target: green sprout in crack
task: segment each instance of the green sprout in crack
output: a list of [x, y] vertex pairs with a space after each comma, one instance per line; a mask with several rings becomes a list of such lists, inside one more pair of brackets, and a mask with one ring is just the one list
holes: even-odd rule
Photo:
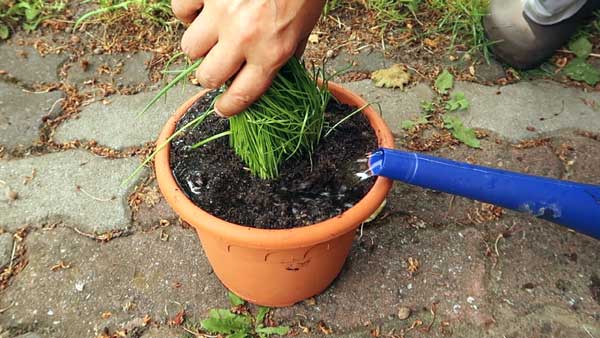
[[199, 322], [191, 321], [187, 321], [184, 326], [184, 330], [188, 333], [183, 337], [196, 337], [205, 336], [206, 332], [228, 338], [248, 338], [252, 337], [267, 338], [273, 335], [286, 335], [289, 331], [289, 327], [285, 326], [266, 326], [264, 322], [271, 310], [267, 307], [258, 306], [256, 316], [252, 316], [247, 308], [245, 301], [229, 291], [229, 299], [233, 309], [213, 309], [209, 311], [209, 318]]
[[108, 13], [126, 10], [133, 8], [138, 9], [141, 17], [166, 28], [176, 23], [176, 21], [172, 19], [172, 12], [169, 0], [86, 0], [81, 3], [88, 3], [92, 2], [97, 3], [98, 8], [85, 13], [76, 20], [74, 27], [77, 28], [95, 17], [99, 17]]

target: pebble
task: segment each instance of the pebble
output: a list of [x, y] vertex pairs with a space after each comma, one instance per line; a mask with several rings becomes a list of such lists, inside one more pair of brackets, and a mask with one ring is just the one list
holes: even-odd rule
[[5, 194], [6, 194], [6, 198], [10, 201], [14, 201], [18, 199], [19, 196], [17, 192], [8, 188], [7, 187]]
[[78, 292], [82, 292], [85, 286], [85, 282], [81, 281], [77, 281], [75, 284], [75, 288]]
[[400, 320], [404, 320], [410, 317], [411, 313], [411, 312], [410, 308], [406, 307], [400, 307], [398, 311], [398, 317]]

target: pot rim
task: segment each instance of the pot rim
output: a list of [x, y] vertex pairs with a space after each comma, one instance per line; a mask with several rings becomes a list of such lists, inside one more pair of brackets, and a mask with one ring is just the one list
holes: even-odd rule
[[[210, 214], [194, 204], [181, 190], [173, 176], [169, 162], [170, 144], [166, 144], [157, 154], [155, 158], [155, 169], [159, 188], [170, 206], [177, 212], [181, 218], [196, 228], [199, 232], [208, 233], [221, 238], [229, 244], [259, 249], [291, 249], [315, 245], [331, 240], [357, 228], [360, 224], [374, 213], [384, 201], [392, 185], [392, 180], [384, 177], [378, 177], [374, 185], [363, 198], [352, 207], [336, 216], [315, 224], [289, 229], [260, 229], [228, 222]], [[394, 143], [393, 135], [379, 114], [372, 106], [368, 105], [362, 112], [368, 119], [376, 135], [379, 147], [394, 148]], [[167, 122], [160, 134], [156, 144], [163, 144], [175, 131], [176, 125], [179, 120], [198, 99], [211, 90], [203, 89], [181, 105]], [[357, 107], [366, 106], [367, 102], [359, 96], [337, 84], [329, 82], [329, 88], [333, 96], [342, 102], [351, 104]]]

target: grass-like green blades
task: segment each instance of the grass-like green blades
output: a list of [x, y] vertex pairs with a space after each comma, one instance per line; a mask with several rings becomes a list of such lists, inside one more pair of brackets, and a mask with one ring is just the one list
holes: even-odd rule
[[211, 113], [214, 113], [214, 109], [211, 105], [211, 109], [209, 109], [205, 112], [186, 124], [175, 132], [166, 140], [162, 143], [158, 145], [154, 151], [134, 170], [134, 172], [122, 182], [121, 186], [125, 186], [132, 179], [140, 173], [140, 172], [160, 151], [174, 139], [184, 132], [186, 130], [191, 127], [192, 129], [203, 122]]
[[[265, 180], [277, 177], [281, 162], [297, 154], [311, 155], [322, 136], [324, 125], [324, 112], [331, 95], [328, 90], [325, 72], [315, 67], [311, 75], [297, 58], [292, 58], [280, 71], [267, 91], [262, 97], [245, 111], [229, 119], [231, 129], [206, 138], [193, 145], [193, 150], [222, 137], [229, 136], [231, 146], [248, 167], [253, 174]], [[134, 177], [168, 143], [187, 129], [203, 122], [206, 116], [214, 111], [214, 100], [209, 110], [174, 133], [164, 144], [158, 145], [157, 149], [135, 170], [125, 182]], [[144, 113], [170, 90], [195, 70], [202, 61], [198, 60], [183, 70], [154, 96], [138, 116]]]
[[138, 113], [137, 117], [141, 116], [161, 98], [167, 94], [169, 90], [170, 90], [190, 74], [195, 71], [195, 69], [201, 64], [202, 58], [180, 72], [177, 76], [160, 90], [148, 103], [140, 113]]
[[296, 58], [292, 58], [280, 71], [267, 91], [260, 99], [245, 111], [229, 119], [231, 132], [230, 143], [232, 147], [249, 168], [252, 173], [264, 179], [270, 179], [278, 176], [278, 169], [281, 162], [299, 153], [309, 155], [313, 152], [320, 139], [324, 124], [324, 112], [330, 97], [325, 80], [321, 85], [317, 83], [318, 74], [316, 70], [312, 77], [302, 64]]
[[86, 13], [76, 20], [74, 27], [76, 28], [80, 26], [83, 22], [94, 16], [96, 16], [113, 11], [120, 9], [127, 9], [131, 4], [141, 3], [141, 0], [130, 0], [122, 2], [116, 4], [104, 7], [99, 8]]
[[[127, 10], [131, 7], [138, 9], [139, 15], [146, 21], [150, 21], [166, 28], [175, 23], [175, 20], [171, 20], [172, 16], [172, 13], [169, 0], [97, 0], [93, 2], [97, 2], [100, 7], [84, 14], [76, 20], [74, 28], [77, 28], [92, 17], [99, 16], [111, 12], [115, 12], [121, 10]], [[82, 2], [83, 3], [91, 2], [91, 0], [87, 0]]]
[[351, 113], [346, 116], [334, 125], [331, 127], [329, 127], [327, 131], [324, 135], [324, 137], [327, 137], [340, 125], [356, 114], [360, 112], [364, 109], [370, 105], [370, 103], [368, 103], [355, 110]]

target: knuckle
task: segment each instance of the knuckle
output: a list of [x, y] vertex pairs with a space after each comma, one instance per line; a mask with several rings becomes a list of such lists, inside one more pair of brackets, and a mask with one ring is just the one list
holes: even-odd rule
[[278, 66], [283, 64], [292, 56], [295, 51], [293, 44], [285, 42], [280, 44], [277, 48], [272, 48], [270, 57], [273, 63]]
[[221, 84], [217, 79], [206, 72], [201, 70], [196, 73], [196, 78], [201, 85], [205, 88], [213, 89], [218, 88]]
[[250, 95], [235, 91], [237, 92], [232, 92], [230, 95], [230, 99], [233, 105], [237, 107], [245, 107], [249, 105], [252, 101], [252, 99]]
[[242, 45], [247, 45], [252, 43], [255, 41], [258, 34], [258, 30], [254, 28], [249, 27], [249, 28], [241, 30], [239, 33], [238, 37]]
[[172, 10], [174, 14], [177, 18], [181, 18], [185, 16], [187, 14], [185, 10], [184, 1], [182, 0], [172, 0], [171, 3]]

